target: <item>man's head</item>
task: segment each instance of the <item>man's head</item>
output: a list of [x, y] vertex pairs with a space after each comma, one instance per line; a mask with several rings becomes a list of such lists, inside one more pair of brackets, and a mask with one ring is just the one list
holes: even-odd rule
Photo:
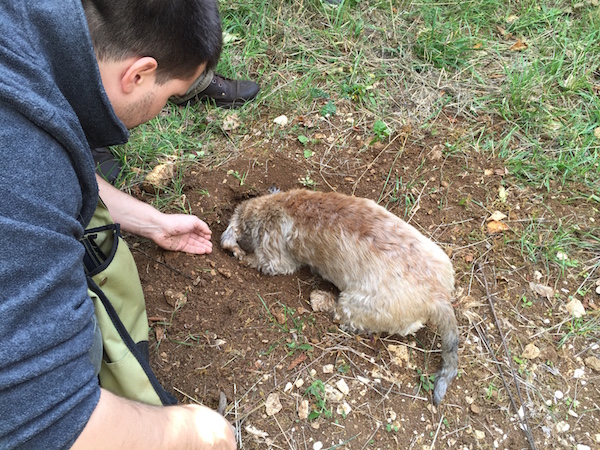
[[220, 55], [222, 35], [220, 18], [216, 0], [82, 0], [103, 83], [112, 105], [120, 119], [130, 128], [150, 119], [159, 112], [171, 95], [182, 95], [204, 69], [216, 66]]

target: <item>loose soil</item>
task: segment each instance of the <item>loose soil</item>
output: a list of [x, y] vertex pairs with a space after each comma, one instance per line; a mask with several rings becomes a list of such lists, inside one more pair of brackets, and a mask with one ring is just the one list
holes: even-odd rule
[[[151, 362], [161, 382], [184, 403], [197, 402], [216, 408], [222, 391], [228, 399], [226, 415], [238, 428], [241, 449], [283, 448], [300, 449], [327, 448], [361, 449], [484, 448], [530, 448], [514, 406], [523, 410], [536, 446], [575, 448], [576, 443], [598, 449], [599, 375], [584, 364], [584, 359], [598, 354], [597, 337], [582, 335], [559, 345], [572, 323], [564, 305], [582, 284], [577, 271], [561, 273], [557, 267], [533, 263], [520, 250], [520, 238], [532, 223], [540, 224], [539, 239], [544, 240], [543, 231], [559, 221], [575, 220], [591, 229], [600, 216], [583, 200], [574, 200], [557, 187], [552, 193], [518, 186], [501, 162], [480, 154], [454, 153], [442, 144], [461, 129], [459, 124], [450, 124], [444, 137], [419, 134], [408, 128], [379, 143], [350, 129], [343, 137], [349, 143], [346, 152], [331, 152], [333, 141], [341, 137], [309, 129], [313, 156], [306, 158], [304, 146], [295, 139], [276, 138], [232, 152], [221, 164], [188, 166], [184, 172], [184, 197], [192, 212], [204, 220], [213, 231], [213, 252], [208, 255], [192, 255], [162, 251], [149, 241], [127, 236], [137, 263], [145, 293], [150, 323]], [[456, 274], [455, 309], [461, 332], [459, 376], [450, 387], [442, 405], [432, 407], [430, 377], [439, 365], [439, 340], [434, 329], [426, 327], [410, 337], [353, 335], [344, 332], [324, 313], [312, 312], [308, 296], [313, 289], [336, 290], [306, 269], [289, 276], [264, 276], [222, 250], [218, 243], [236, 205], [249, 197], [266, 194], [271, 185], [283, 190], [300, 187], [302, 182], [309, 188], [372, 198], [437, 242], [451, 256]], [[490, 234], [490, 217], [497, 210], [503, 212], [506, 229]], [[597, 314], [598, 295], [591, 291], [581, 299], [590, 314]], [[530, 281], [553, 288], [557, 294], [546, 299], [531, 290]], [[309, 400], [311, 419], [298, 417], [302, 400]], [[264, 405], [274, 399], [276, 393], [282, 409], [274, 413]], [[539, 348], [539, 355], [523, 354], [528, 343]], [[503, 339], [511, 356], [506, 356]], [[318, 389], [328, 386], [326, 395]]]

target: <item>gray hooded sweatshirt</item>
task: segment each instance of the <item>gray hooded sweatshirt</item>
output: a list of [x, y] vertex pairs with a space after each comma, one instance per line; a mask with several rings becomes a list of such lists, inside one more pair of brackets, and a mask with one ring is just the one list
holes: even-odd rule
[[96, 206], [98, 192], [90, 148], [123, 143], [128, 139], [127, 130], [115, 115], [102, 85], [83, 9], [80, 0], [1, 0], [0, 5], [0, 449], [15, 448], [53, 449], [70, 447], [85, 426], [98, 401], [100, 390], [89, 355], [93, 339], [93, 305], [88, 295], [82, 261], [83, 247], [78, 241]]

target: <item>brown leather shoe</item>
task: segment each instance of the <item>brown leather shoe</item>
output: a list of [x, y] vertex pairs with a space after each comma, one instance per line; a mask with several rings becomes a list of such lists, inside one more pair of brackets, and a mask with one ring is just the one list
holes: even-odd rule
[[209, 86], [204, 90], [200, 92], [188, 101], [193, 104], [197, 101], [213, 101], [218, 106], [224, 108], [236, 108], [255, 98], [260, 90], [259, 84], [249, 80], [233, 80], [214, 73], [213, 78]]

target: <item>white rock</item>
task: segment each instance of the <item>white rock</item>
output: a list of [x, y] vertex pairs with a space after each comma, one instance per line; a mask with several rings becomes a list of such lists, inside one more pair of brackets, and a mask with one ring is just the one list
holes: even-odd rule
[[391, 344], [387, 346], [390, 353], [392, 361], [400, 367], [403, 367], [404, 363], [408, 363], [409, 357], [408, 347], [404, 345], [395, 345]]
[[337, 381], [336, 384], [337, 389], [345, 395], [348, 395], [350, 391], [350, 390], [347, 384], [344, 379], [341, 379]]
[[260, 430], [255, 427], [251, 425], [246, 425], [245, 429], [248, 433], [254, 436], [261, 438], [265, 438], [269, 436], [267, 432]]
[[590, 450], [592, 449], [588, 446], [583, 444], [577, 444], [576, 449], [577, 450]]
[[309, 404], [308, 400], [302, 400], [299, 406], [298, 411], [298, 415], [301, 420], [305, 420], [308, 417], [309, 413]]
[[332, 386], [327, 384], [326, 386], [325, 384], [325, 395], [328, 401], [330, 401], [336, 403], [342, 401], [344, 396], [339, 390]]
[[580, 300], [573, 298], [570, 302], [565, 305], [566, 308], [568, 312], [576, 318], [579, 318], [587, 314]]
[[485, 439], [485, 432], [483, 431], [478, 430], [474, 430], [475, 437], [477, 440], [481, 440]]
[[359, 375], [357, 376], [357, 380], [366, 385], [368, 385], [372, 382], [367, 378]]
[[285, 387], [284, 390], [285, 394], [286, 393], [292, 390], [293, 388], [293, 384], [290, 382], [288, 382]]
[[304, 383], [304, 380], [300, 378], [301, 379], [296, 380], [295, 385], [297, 389], [298, 387], [298, 389], [302, 387]]
[[525, 346], [524, 350], [521, 355], [522, 358], [525, 358], [530, 360], [533, 359], [537, 358], [540, 354], [540, 349], [533, 344], [531, 343], [530, 343]]
[[265, 401], [266, 412], [268, 416], [272, 416], [281, 411], [282, 407], [282, 406], [279, 399], [279, 395], [276, 393], [271, 393], [267, 398], [266, 403]]
[[280, 115], [273, 120], [274, 123], [281, 126], [282, 127], [284, 127], [288, 124], [288, 120], [287, 116], [283, 115]]
[[579, 369], [575, 369], [573, 374], [573, 378], [578, 379], [580, 379], [584, 377], [585, 375], [585, 370], [581, 368], [577, 368]]
[[334, 369], [334, 368], [333, 364], [328, 364], [323, 366], [322, 370], [324, 374], [329, 374], [333, 373]]
[[337, 414], [344, 416], [342, 417], [347, 417], [351, 411], [352, 409], [350, 405], [346, 402], [345, 401], [337, 407]]
[[313, 450], [321, 450], [323, 447], [323, 443], [320, 441], [318, 441], [313, 444]]
[[570, 425], [566, 422], [565, 421], [561, 421], [556, 424], [555, 428], [558, 433], [563, 433], [569, 430], [570, 429]]
[[559, 390], [557, 390], [556, 392], [555, 390], [554, 396], [556, 399], [561, 400], [564, 396], [563, 392]]

